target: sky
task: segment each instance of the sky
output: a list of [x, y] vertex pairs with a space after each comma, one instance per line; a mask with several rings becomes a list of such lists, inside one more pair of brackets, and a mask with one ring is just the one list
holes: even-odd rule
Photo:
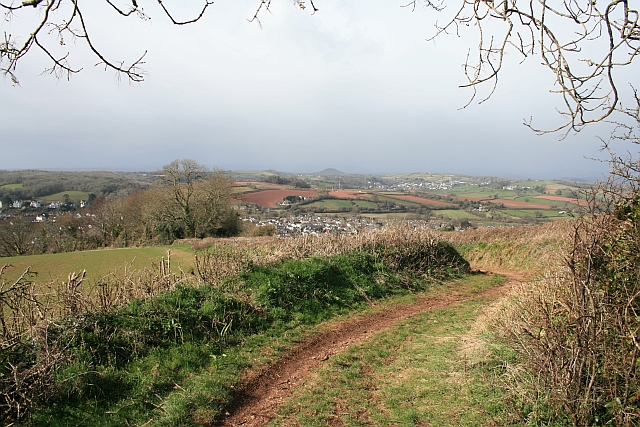
[[[607, 165], [592, 158], [604, 158], [599, 137], [607, 139], [611, 128], [597, 124], [561, 140], [559, 134], [536, 135], [522, 123], [531, 116], [540, 127], [554, 127], [562, 120], [556, 112], [560, 99], [552, 93], [553, 77], [534, 57], [522, 63], [518, 55], [509, 55], [494, 96], [480, 105], [476, 102], [463, 109], [473, 92], [458, 87], [466, 81], [461, 67], [474, 41], [469, 35], [445, 35], [433, 41], [426, 40], [434, 34], [434, 14], [421, 8], [412, 11], [397, 0], [315, 0], [319, 12], [302, 11], [289, 1], [273, 0], [271, 13], [261, 15], [261, 24], [248, 22], [260, 2], [256, 0], [221, 0], [212, 5], [199, 23], [174, 27], [152, 1], [145, 10], [152, 20], [120, 17], [100, 2], [86, 3], [85, 18], [94, 44], [110, 59], [130, 61], [147, 51], [144, 67], [149, 74], [143, 83], [118, 82], [113, 72], [99, 66], [80, 41], [68, 40], [57, 52], [70, 52], [69, 63], [84, 70], [67, 80], [41, 74], [48, 64], [43, 54], [35, 49], [17, 65], [18, 87], [6, 79], [0, 83], [0, 169], [154, 171], [176, 159], [189, 158], [211, 168], [309, 173], [332, 167], [347, 173], [373, 174], [422, 172], [488, 175], [519, 179], [598, 178], [607, 172]], [[29, 15], [24, 13], [2, 24], [2, 30], [19, 35], [29, 28]], [[184, 18], [197, 14], [200, 1], [164, 1]]]

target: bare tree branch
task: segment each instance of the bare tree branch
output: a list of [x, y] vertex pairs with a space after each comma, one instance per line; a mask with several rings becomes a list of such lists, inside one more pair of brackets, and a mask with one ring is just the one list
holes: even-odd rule
[[[436, 32], [429, 40], [452, 33], [460, 36], [459, 28], [474, 27], [478, 33], [478, 47], [468, 53], [463, 69], [468, 82], [462, 86], [474, 89], [467, 107], [478, 95], [477, 86], [487, 82], [494, 82], [489, 95], [478, 102], [482, 103], [493, 94], [503, 65], [504, 55], [512, 48], [525, 59], [538, 54], [544, 64], [555, 76], [557, 87], [552, 92], [560, 94], [564, 102], [564, 108], [560, 113], [567, 119], [555, 129], [539, 129], [529, 121], [524, 123], [538, 133], [561, 131], [579, 131], [588, 124], [604, 120], [617, 110], [620, 100], [614, 72], [618, 68], [630, 65], [640, 51], [640, 29], [637, 11], [630, 8], [628, 0], [608, 0], [602, 9], [592, 0], [565, 0], [554, 2], [543, 0], [462, 0], [444, 24], [435, 23]], [[450, 2], [443, 0], [436, 4], [429, 0], [422, 0], [423, 6], [441, 13]], [[406, 5], [415, 8], [417, 0]], [[497, 43], [495, 33], [501, 34]]]
[[[39, 37], [45, 29], [48, 35], [55, 35], [60, 45], [65, 46], [67, 37], [82, 41], [99, 60], [96, 65], [104, 65], [105, 69], [114, 70], [119, 78], [125, 76], [130, 82], [142, 82], [147, 74], [142, 67], [147, 51], [132, 61], [116, 61], [109, 59], [102, 48], [97, 45], [92, 36], [94, 26], [87, 22], [83, 13], [85, 6], [81, 6], [79, 0], [26, 0], [19, 4], [9, 3], [0, 1], [0, 8], [5, 10], [3, 23], [10, 23], [21, 10], [20, 16], [34, 19], [37, 23], [21, 43], [20, 37], [4, 31], [4, 40], [0, 42], [0, 73], [9, 78], [15, 85], [19, 84], [16, 69], [21, 59], [35, 46], [42, 51], [51, 62], [51, 66], [45, 68], [44, 72], [52, 74], [59, 78], [68, 77], [84, 69], [71, 66], [69, 62], [70, 53], [59, 55], [54, 53], [53, 46], [49, 45], [44, 37]], [[136, 16], [143, 20], [151, 19], [139, 4], [139, 0], [131, 0], [130, 6], [120, 7], [115, 0], [103, 0], [109, 7], [122, 17]], [[204, 15], [209, 6], [213, 4], [213, 0], [193, 0], [203, 4], [198, 14], [187, 20], [177, 20], [161, 0], [156, 0], [165, 15], [176, 25], [185, 25], [199, 21]], [[53, 11], [58, 11], [54, 16]]]

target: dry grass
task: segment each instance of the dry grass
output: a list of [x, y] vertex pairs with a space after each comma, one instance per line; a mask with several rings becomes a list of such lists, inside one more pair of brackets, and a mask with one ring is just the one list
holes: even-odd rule
[[170, 290], [181, 284], [197, 286], [203, 283], [218, 286], [252, 265], [270, 265], [289, 260], [299, 260], [315, 256], [326, 257], [353, 252], [364, 251], [372, 254], [391, 271], [408, 272], [405, 277], [409, 286], [417, 276], [437, 277], [455, 270], [466, 272], [470, 267], [447, 245], [441, 244], [436, 233], [430, 230], [399, 226], [395, 226], [357, 235], [327, 235], [320, 237], [310, 236], [282, 239], [270, 237], [226, 239], [209, 239], [189, 241], [196, 249], [206, 249], [198, 253], [196, 259], [197, 270], [192, 274], [172, 271], [170, 255], [149, 269], [135, 270], [130, 267], [116, 274], [108, 274], [91, 286], [83, 286], [85, 272], [70, 274], [66, 280], [55, 280], [44, 286], [36, 284], [28, 270], [19, 279], [10, 281], [3, 275], [5, 268], [0, 268], [0, 355], [5, 361], [17, 354], [32, 354], [39, 358], [27, 367], [4, 362], [0, 367], [0, 388], [4, 391], [0, 400], [0, 419], [20, 419], [27, 417], [33, 404], [47, 399], [46, 394], [52, 390], [50, 373], [63, 363], [65, 343], [48, 336], [49, 326], [67, 318], [72, 318], [87, 312], [103, 312], [117, 306], [122, 306], [135, 299], [146, 299]]
[[564, 254], [567, 254], [572, 242], [573, 221], [557, 221], [533, 226], [505, 227], [471, 229], [460, 232], [439, 233], [438, 237], [453, 244], [469, 262], [477, 268], [500, 269], [515, 269], [534, 273], [561, 265], [564, 261]]
[[640, 355], [638, 332], [640, 328], [640, 283], [638, 269], [640, 242], [636, 200], [626, 205], [620, 202], [613, 214], [603, 214], [582, 218], [574, 223], [568, 244], [563, 246], [562, 263], [547, 264], [533, 280], [515, 288], [495, 318], [494, 327], [519, 357], [518, 363], [507, 367], [503, 380], [515, 410], [539, 417], [564, 417], [572, 426], [604, 425], [637, 426], [640, 421], [640, 385], [638, 374]]
[[[416, 258], [428, 252], [435, 257], [447, 257], [446, 250], [435, 250], [442, 236], [427, 228], [417, 228], [400, 225], [393, 225], [371, 232], [366, 232], [355, 235], [343, 235], [303, 236], [285, 239], [272, 237], [205, 240], [194, 242], [194, 249], [200, 249], [205, 245], [209, 246], [207, 250], [196, 255], [196, 267], [201, 280], [213, 285], [219, 285], [228, 278], [236, 275], [243, 269], [251, 265], [271, 265], [289, 260], [306, 259], [314, 256], [325, 257], [360, 251], [367, 251], [379, 257], [392, 270], [402, 269], [408, 258], [413, 259], [412, 268], [416, 269]], [[420, 262], [425, 270], [436, 261], [426, 257]], [[463, 265], [452, 265], [451, 268], [466, 269]]]

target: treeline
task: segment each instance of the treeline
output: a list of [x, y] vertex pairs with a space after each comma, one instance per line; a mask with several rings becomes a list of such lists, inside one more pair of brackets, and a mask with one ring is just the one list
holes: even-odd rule
[[230, 203], [232, 186], [227, 176], [221, 172], [210, 172], [191, 161], [182, 160], [165, 166], [156, 186], [124, 196], [112, 195], [98, 197], [87, 209], [62, 214], [53, 219], [35, 224], [30, 216], [14, 217], [0, 222], [0, 256], [10, 256], [43, 253], [54, 253], [94, 249], [104, 247], [122, 247], [171, 243], [180, 238], [226, 237], [238, 234], [241, 228], [241, 221], [238, 212]]
[[270, 175], [265, 178], [264, 181], [270, 183], [281, 185], [291, 185], [297, 188], [310, 188], [310, 184], [303, 180], [295, 177], [289, 177], [278, 175]]
[[[64, 172], [29, 170], [24, 171], [7, 171], [0, 170], [0, 198], [7, 196], [14, 200], [19, 199], [32, 199], [66, 191], [81, 191], [98, 195], [116, 194], [130, 194], [140, 189], [149, 188], [154, 178], [153, 174], [139, 173], [110, 172], [106, 171], [92, 172]], [[4, 184], [9, 186], [3, 188]], [[19, 184], [20, 186], [10, 185]]]

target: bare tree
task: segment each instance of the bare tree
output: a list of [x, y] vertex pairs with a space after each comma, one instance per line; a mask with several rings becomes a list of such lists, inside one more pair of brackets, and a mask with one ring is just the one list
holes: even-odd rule
[[[72, 67], [68, 61], [69, 53], [59, 56], [55, 54], [48, 36], [53, 35], [59, 45], [65, 46], [68, 39], [82, 41], [99, 60], [98, 64], [116, 71], [117, 75], [125, 75], [130, 81], [139, 82], [144, 80], [145, 72], [141, 67], [144, 63], [145, 52], [129, 63], [108, 59], [102, 52], [99, 41], [94, 41], [91, 29], [83, 14], [85, 4], [77, 0], [25, 0], [21, 2], [14, 0], [0, 0], [0, 10], [4, 10], [4, 23], [10, 23], [14, 17], [30, 19], [33, 23], [32, 27], [24, 40], [4, 31], [4, 41], [0, 41], [0, 71], [17, 84], [16, 68], [19, 61], [35, 47], [43, 52], [50, 61], [50, 66], [45, 71], [54, 74], [58, 77], [68, 77], [82, 69]], [[131, 0], [130, 4], [124, 6], [120, 0], [103, 0], [120, 18], [135, 17], [145, 20], [150, 19], [142, 6], [143, 0]], [[161, 0], [156, 0], [161, 10], [174, 25], [184, 25], [200, 20], [213, 0], [196, 0], [202, 5], [199, 13], [187, 20], [178, 20]]]
[[436, 24], [436, 30], [431, 40], [446, 33], [460, 34], [465, 27], [473, 27], [477, 32], [477, 47], [469, 50], [464, 66], [464, 70], [468, 83], [463, 86], [474, 88], [469, 104], [476, 98], [478, 86], [486, 82], [493, 86], [489, 95], [479, 101], [484, 102], [493, 93], [504, 64], [505, 53], [516, 52], [524, 59], [536, 55], [556, 78], [556, 86], [552, 91], [562, 95], [565, 108], [559, 112], [565, 116], [564, 122], [555, 129], [543, 130], [534, 127], [530, 121], [524, 123], [536, 132], [579, 131], [587, 124], [604, 120], [620, 106], [620, 85], [614, 75], [617, 69], [631, 65], [640, 50], [640, 29], [638, 12], [629, 0], [606, 0], [602, 3], [591, 0], [561, 0], [552, 2], [545, 0], [459, 0], [455, 3], [448, 0], [415, 0], [407, 5], [414, 8], [421, 4], [445, 16], [444, 22]]
[[[44, 73], [50, 73], [59, 78], [67, 78], [83, 69], [72, 66], [69, 60], [70, 52], [57, 55], [55, 46], [66, 46], [69, 39], [86, 45], [98, 60], [98, 64], [115, 71], [118, 77], [124, 77], [133, 82], [142, 82], [147, 74], [142, 67], [147, 51], [143, 52], [135, 59], [128, 62], [109, 59], [104, 53], [105, 40], [94, 40], [93, 36], [95, 28], [85, 19], [86, 3], [75, 0], [0, 0], [0, 11], [4, 12], [4, 18], [0, 23], [0, 27], [8, 25], [16, 18], [33, 23], [23, 36], [4, 31], [4, 40], [0, 41], [0, 73], [9, 77], [14, 84], [19, 83], [16, 71], [18, 63], [34, 48], [43, 52], [50, 62]], [[161, 0], [94, 0], [107, 5], [118, 18], [138, 18], [144, 21], [151, 19], [149, 14], [145, 11], [144, 4], [157, 3], [159, 10], [172, 24], [180, 26], [194, 23], [200, 20], [208, 9], [213, 4], [213, 0], [190, 0], [186, 3], [199, 5], [197, 11], [191, 16], [185, 19], [178, 19], [176, 14]], [[258, 5], [254, 16], [249, 20], [259, 22], [258, 15], [269, 10], [271, 0], [257, 0]], [[295, 4], [302, 9], [306, 8], [304, 1], [296, 0]], [[311, 1], [314, 11], [317, 10]], [[54, 42], [50, 41], [53, 35]]]
[[34, 247], [33, 239], [37, 232], [36, 231], [33, 224], [26, 218], [14, 218], [0, 222], [0, 256], [9, 256], [24, 255], [30, 253]]
[[173, 219], [178, 220], [184, 228], [184, 233], [185, 237], [195, 237], [196, 229], [196, 221], [195, 214], [197, 202], [196, 199], [196, 184], [203, 181], [208, 174], [208, 170], [193, 160], [186, 159], [184, 160], [176, 160], [169, 164], [164, 166], [161, 172], [164, 183], [168, 189], [170, 196], [171, 203], [166, 206], [162, 211]]
[[160, 191], [156, 193], [157, 204], [154, 210], [156, 228], [166, 228], [164, 232], [169, 239], [185, 237], [189, 238], [221, 235], [236, 234], [238, 227], [233, 223], [238, 221], [238, 216], [235, 210], [230, 206], [231, 190], [231, 182], [223, 171], [210, 171], [193, 160], [186, 159], [175, 161], [165, 166], [160, 173], [163, 178], [163, 185]]

